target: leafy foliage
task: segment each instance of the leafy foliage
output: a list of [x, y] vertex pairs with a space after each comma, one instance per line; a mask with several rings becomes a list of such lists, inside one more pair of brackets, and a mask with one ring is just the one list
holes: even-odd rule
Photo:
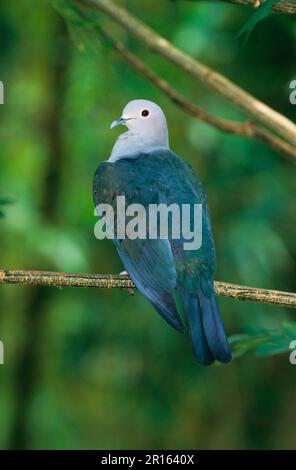
[[230, 337], [229, 340], [233, 350], [234, 357], [237, 358], [249, 352], [253, 352], [257, 356], [271, 356], [289, 351], [291, 342], [296, 339], [296, 323], [284, 322], [281, 327], [272, 329], [251, 325], [246, 326], [242, 329], [242, 333]]

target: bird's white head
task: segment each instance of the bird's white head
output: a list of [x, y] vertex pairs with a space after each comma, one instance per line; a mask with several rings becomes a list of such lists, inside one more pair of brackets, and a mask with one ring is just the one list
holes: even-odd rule
[[154, 102], [142, 99], [130, 101], [125, 107], [122, 113], [122, 116], [111, 124], [111, 129], [124, 124], [128, 129], [128, 131], [120, 135], [113, 148], [109, 161], [113, 162], [121, 158], [130, 157], [139, 153], [152, 151], [161, 148], [169, 149], [167, 122], [162, 109]]

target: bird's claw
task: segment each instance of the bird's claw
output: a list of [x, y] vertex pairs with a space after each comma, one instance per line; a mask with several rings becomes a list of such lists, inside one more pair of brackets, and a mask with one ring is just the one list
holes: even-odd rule
[[119, 276], [128, 276], [128, 275], [127, 271], [123, 271], [119, 273]]
[[[128, 277], [128, 275], [127, 271], [123, 271], [119, 273], [119, 276], [126, 277]], [[128, 288], [127, 291], [128, 289], [128, 294], [131, 295], [135, 295], [135, 292], [133, 288]]]

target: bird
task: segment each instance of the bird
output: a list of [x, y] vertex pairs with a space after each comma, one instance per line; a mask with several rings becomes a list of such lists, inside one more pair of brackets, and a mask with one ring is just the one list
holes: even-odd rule
[[127, 204], [140, 204], [146, 208], [152, 204], [177, 204], [202, 205], [202, 243], [198, 249], [184, 249], [184, 237], [173, 238], [171, 231], [166, 238], [144, 239], [118, 238], [115, 233], [113, 242], [126, 271], [136, 287], [170, 326], [181, 332], [185, 330], [184, 322], [189, 331], [194, 356], [201, 365], [209, 365], [215, 362], [226, 363], [231, 361], [231, 351], [224, 329], [215, 294], [213, 277], [216, 265], [215, 248], [206, 196], [200, 180], [190, 164], [170, 150], [168, 128], [166, 118], [160, 106], [154, 102], [144, 99], [136, 99], [129, 102], [124, 108], [120, 118], [112, 122], [111, 129], [123, 125], [128, 129], [118, 137], [108, 159], [100, 164], [95, 172], [93, 183], [93, 197], [95, 206], [102, 204], [109, 204], [117, 215], [116, 197], [124, 196]]

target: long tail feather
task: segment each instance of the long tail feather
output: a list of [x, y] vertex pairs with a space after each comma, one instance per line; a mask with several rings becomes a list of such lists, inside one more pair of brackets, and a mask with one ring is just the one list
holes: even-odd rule
[[189, 326], [192, 345], [197, 361], [204, 365], [209, 365], [216, 360], [223, 363], [228, 363], [231, 359], [231, 353], [225, 333], [222, 321], [215, 297], [214, 290], [209, 297], [205, 295], [200, 286], [195, 294], [191, 294], [183, 287], [179, 287], [180, 296], [183, 307]]
[[198, 288], [198, 298], [201, 306], [202, 320], [204, 330], [208, 345], [215, 359], [222, 363], [226, 363], [230, 362], [232, 357], [230, 349], [224, 329], [220, 313], [218, 307], [214, 292], [210, 297], [205, 296], [201, 288]]
[[188, 294], [184, 288], [179, 288], [180, 296], [183, 307], [184, 312], [187, 318], [189, 326], [192, 345], [195, 356], [198, 362], [204, 365], [209, 365], [214, 362], [215, 359], [208, 345], [203, 326], [202, 321], [202, 315], [197, 296]]

